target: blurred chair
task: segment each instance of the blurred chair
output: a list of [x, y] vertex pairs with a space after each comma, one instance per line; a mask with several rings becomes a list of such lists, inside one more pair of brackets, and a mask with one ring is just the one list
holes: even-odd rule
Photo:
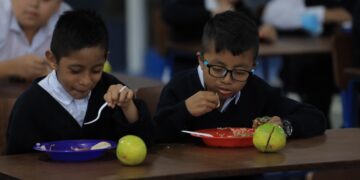
[[16, 99], [15, 97], [1, 97], [0, 100], [0, 155], [2, 155], [5, 153], [6, 139], [6, 134], [9, 117], [11, 111]]
[[135, 90], [142, 87], [159, 86], [164, 84], [162, 81], [155, 79], [147, 77], [141, 76], [135, 76], [122, 73], [118, 72], [115, 72], [111, 74], [113, 75], [117, 78], [123, 82], [130, 88], [134, 90]]
[[[334, 78], [337, 86], [340, 90], [342, 100], [343, 114], [344, 123], [343, 125], [345, 128], [358, 126], [357, 111], [356, 113], [357, 107], [357, 100], [356, 96], [355, 87], [356, 82], [360, 82], [355, 77], [353, 73], [347, 73], [348, 71], [352, 72], [352, 70], [357, 69], [352, 67], [352, 34], [339, 31], [334, 34], [332, 41], [332, 54], [333, 58]], [[360, 75], [357, 76], [360, 77]]]
[[150, 112], [151, 117], [153, 117], [155, 114], [158, 102], [159, 102], [161, 92], [164, 86], [162, 85], [158, 86], [146, 87], [138, 88], [138, 90], [136, 92], [136, 97], [140, 99], [144, 100]]

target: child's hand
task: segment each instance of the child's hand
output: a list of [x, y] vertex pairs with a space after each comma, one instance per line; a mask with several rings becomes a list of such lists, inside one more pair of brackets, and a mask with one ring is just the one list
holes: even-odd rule
[[200, 116], [213, 110], [219, 107], [220, 105], [220, 101], [219, 97], [215, 92], [207, 91], [199, 91], [197, 93], [185, 100], [186, 107], [190, 114], [196, 117]]
[[257, 118], [253, 120], [253, 128], [255, 129], [259, 126], [266, 123], [271, 123], [279, 125], [282, 127], [282, 122], [280, 117], [276, 116], [271, 117], [267, 116], [264, 117], [258, 118]]
[[104, 96], [105, 101], [107, 102], [109, 106], [113, 108], [117, 105], [117, 106], [121, 107], [122, 110], [124, 114], [128, 121], [128, 122], [132, 123], [137, 121], [139, 117], [138, 114], [138, 110], [133, 100], [134, 96], [134, 92], [126, 86], [119, 84], [115, 85], [111, 85], [108, 90], [106, 94]]
[[13, 66], [8, 68], [14, 73], [13, 75], [30, 80], [34, 79], [34, 78], [46, 75], [50, 72], [50, 67], [46, 61], [42, 58], [36, 55], [28, 54], [30, 55], [26, 55], [18, 57], [12, 61]]
[[282, 121], [280, 117], [276, 116], [275, 116], [271, 117], [271, 118], [268, 122], [268, 123], [272, 123], [280, 126], [283, 127]]
[[122, 107], [120, 108], [125, 108], [129, 106], [133, 101], [132, 100], [134, 96], [134, 92], [126, 86], [119, 84], [115, 85], [111, 85], [108, 90], [106, 94], [104, 96], [104, 100], [109, 103], [107, 104], [111, 107], [114, 108], [116, 105]]

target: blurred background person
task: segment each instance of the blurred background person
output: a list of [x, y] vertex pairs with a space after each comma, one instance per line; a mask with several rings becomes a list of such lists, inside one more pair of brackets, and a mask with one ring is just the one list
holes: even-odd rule
[[[352, 6], [355, 1], [348, 0], [344, 1], [334, 0], [329, 0], [325, 1], [319, 0], [272, 0], [265, 6], [262, 19], [266, 23], [276, 27], [280, 35], [313, 36], [311, 37], [322, 36], [328, 36], [332, 34], [337, 27], [344, 25], [348, 26], [351, 21], [351, 16]], [[284, 62], [280, 75], [283, 84], [284, 90], [298, 93], [302, 101], [316, 106], [329, 118], [329, 114], [332, 97], [337, 90], [333, 77], [332, 62], [330, 53], [324, 54], [299, 55], [293, 56], [284, 56]], [[328, 122], [328, 128], [332, 128], [329, 120]]]
[[0, 79], [6, 79], [10, 78], [30, 80], [40, 76], [46, 75], [49, 71], [49, 67], [44, 59], [45, 50], [49, 49], [53, 29], [60, 14], [63, 12], [72, 9], [68, 5], [62, 2], [62, 0], [1, 0], [0, 3]]
[[353, 66], [358, 67], [360, 67], [360, 30], [360, 1], [358, 2], [357, 2], [353, 11], [353, 35], [354, 39], [353, 48], [354, 58], [353, 59]]

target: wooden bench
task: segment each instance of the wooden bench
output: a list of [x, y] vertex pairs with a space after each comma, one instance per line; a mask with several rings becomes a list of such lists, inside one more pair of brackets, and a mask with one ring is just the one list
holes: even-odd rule
[[2, 155], [5, 153], [6, 141], [6, 134], [8, 123], [9, 117], [13, 106], [16, 100], [16, 98], [14, 97], [1, 97], [0, 100], [0, 155]]

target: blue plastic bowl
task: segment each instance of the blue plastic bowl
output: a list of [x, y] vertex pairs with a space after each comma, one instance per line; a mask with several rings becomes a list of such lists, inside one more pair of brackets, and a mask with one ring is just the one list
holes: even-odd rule
[[[38, 151], [45, 152], [47, 153], [52, 160], [59, 161], [83, 161], [92, 160], [98, 158], [104, 154], [107, 150], [112, 149], [116, 147], [116, 143], [114, 141], [108, 140], [64, 140], [60, 141], [55, 141], [38, 143], [32, 148]], [[110, 143], [112, 145], [109, 147], [104, 149], [90, 150], [91, 147], [96, 144], [103, 141]]]

